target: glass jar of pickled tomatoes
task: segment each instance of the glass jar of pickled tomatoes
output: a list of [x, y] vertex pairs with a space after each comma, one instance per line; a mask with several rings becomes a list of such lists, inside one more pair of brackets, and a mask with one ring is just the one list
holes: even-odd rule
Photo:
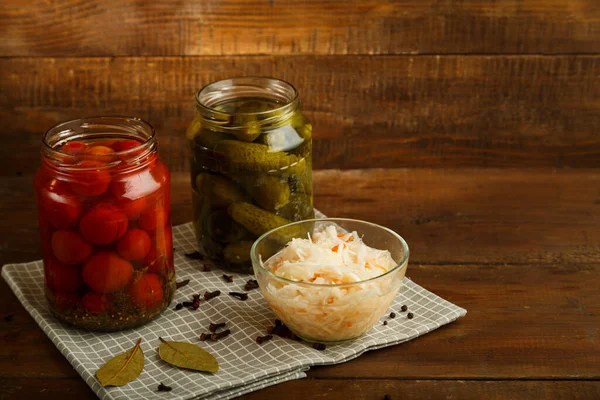
[[35, 189], [38, 207], [45, 280], [45, 292], [52, 313], [59, 319], [69, 324], [86, 329], [100, 331], [113, 331], [139, 326], [158, 316], [171, 302], [175, 288], [175, 281], [170, 214], [170, 174], [168, 168], [158, 157], [154, 130], [150, 124], [139, 119], [122, 117], [92, 117], [59, 124], [45, 133], [42, 146], [42, 164], [35, 177]]

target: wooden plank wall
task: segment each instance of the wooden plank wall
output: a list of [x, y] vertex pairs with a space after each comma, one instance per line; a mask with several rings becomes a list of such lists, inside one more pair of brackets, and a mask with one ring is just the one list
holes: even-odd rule
[[441, 167], [599, 167], [600, 159], [600, 3], [593, 0], [473, 0], [467, 1], [451, 0], [208, 0], [191, 2], [180, 0], [58, 0], [54, 1], [4, 0], [0, 6], [0, 117], [4, 124], [0, 134], [0, 170], [2, 175], [29, 174], [37, 169], [39, 140], [44, 130], [58, 122], [87, 115], [124, 114], [139, 116], [151, 122], [159, 131], [162, 154], [174, 172], [188, 170], [184, 128], [194, 115], [194, 91], [211, 81], [235, 75], [271, 75], [288, 80], [298, 87], [306, 112], [315, 125], [315, 168]]

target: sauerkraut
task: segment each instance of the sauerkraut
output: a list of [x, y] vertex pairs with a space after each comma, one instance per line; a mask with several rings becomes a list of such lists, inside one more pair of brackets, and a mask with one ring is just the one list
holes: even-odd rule
[[382, 276], [397, 266], [389, 251], [377, 249], [367, 246], [356, 232], [339, 232], [333, 224], [318, 232], [311, 237], [292, 239], [281, 251], [265, 262], [264, 267], [282, 280], [265, 273], [258, 278], [265, 281], [261, 286], [267, 301], [278, 316], [291, 330], [304, 339], [319, 341], [342, 341], [355, 338], [367, 332], [387, 310], [396, 295], [404, 276], [405, 268], [399, 268], [392, 273]]

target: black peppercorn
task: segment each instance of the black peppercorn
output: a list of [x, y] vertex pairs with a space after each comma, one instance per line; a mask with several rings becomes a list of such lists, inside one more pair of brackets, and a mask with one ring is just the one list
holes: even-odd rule
[[407, 315], [408, 319], [412, 319], [414, 316], [414, 314], [412, 313], [408, 313]]
[[388, 321], [384, 321], [383, 324], [384, 326], [388, 325]]
[[255, 289], [259, 287], [257, 280], [252, 279], [248, 281], [247, 281], [244, 287], [244, 290], [247, 291]]
[[228, 329], [221, 332], [215, 333], [211, 333], [213, 334], [209, 337], [212, 341], [216, 341], [229, 335], [232, 332]]
[[256, 338], [256, 342], [259, 344], [261, 344], [267, 341], [272, 339], [273, 337], [273, 336], [269, 334], [264, 336], [259, 336]]
[[220, 323], [210, 323], [209, 328], [208, 328], [210, 332], [215, 332], [219, 329], [223, 327], [225, 327], [226, 323], [224, 322]]
[[247, 293], [233, 292], [229, 292], [229, 295], [233, 297], [237, 298], [240, 300], [244, 301], [248, 299], [248, 295]]
[[408, 307], [406, 305], [402, 305], [401, 310], [403, 312], [407, 311]]
[[392, 320], [393, 319], [396, 317], [396, 313], [392, 312], [391, 312], [389, 316]]
[[206, 291], [204, 294], [204, 299], [208, 301], [209, 300], [220, 295], [221, 294], [220, 290], [214, 290], [216, 291], [210, 292]]
[[161, 382], [158, 386], [158, 387], [157, 391], [162, 392], [168, 392], [172, 390], [172, 387], [165, 385]]
[[313, 343], [312, 347], [317, 350], [322, 351], [326, 349], [326, 345], [322, 343]]

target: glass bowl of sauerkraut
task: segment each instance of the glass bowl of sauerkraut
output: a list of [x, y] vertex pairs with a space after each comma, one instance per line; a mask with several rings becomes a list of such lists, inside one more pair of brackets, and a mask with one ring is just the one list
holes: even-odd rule
[[308, 342], [337, 343], [357, 339], [369, 331], [387, 311], [402, 286], [408, 263], [409, 249], [403, 238], [390, 229], [369, 222], [339, 218], [323, 218], [296, 222], [279, 227], [264, 234], [255, 241], [251, 249], [251, 258], [255, 274], [261, 290], [267, 302], [279, 319], [296, 335]]

